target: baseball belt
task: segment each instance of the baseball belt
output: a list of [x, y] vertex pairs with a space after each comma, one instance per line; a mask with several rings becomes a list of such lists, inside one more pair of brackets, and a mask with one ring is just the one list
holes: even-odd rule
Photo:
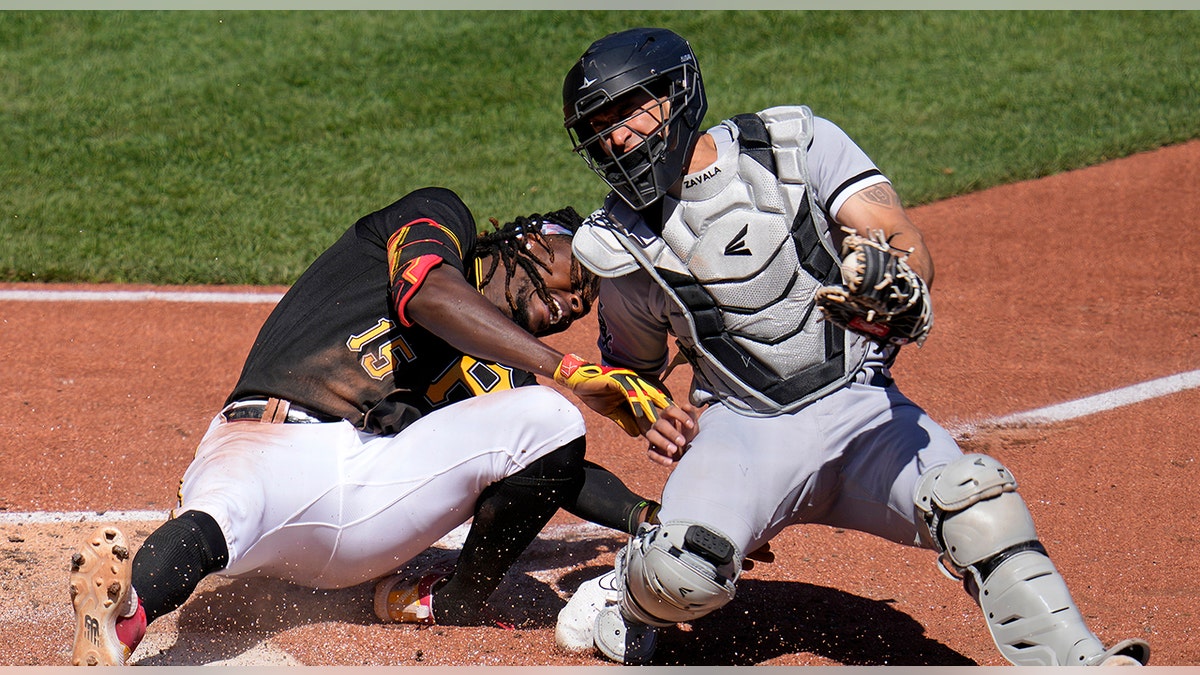
[[340, 418], [309, 410], [283, 399], [273, 397], [266, 399], [252, 399], [235, 401], [222, 410], [221, 414], [227, 422], [243, 420], [265, 423], [276, 423], [303, 424], [339, 422]]

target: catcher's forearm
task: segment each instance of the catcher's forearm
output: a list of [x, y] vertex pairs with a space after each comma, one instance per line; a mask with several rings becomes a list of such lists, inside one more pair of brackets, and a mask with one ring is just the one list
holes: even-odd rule
[[848, 199], [837, 214], [837, 222], [863, 237], [870, 237], [871, 230], [879, 230], [883, 232], [890, 246], [901, 251], [911, 251], [906, 262], [925, 282], [927, 286], [932, 284], [934, 273], [933, 261], [920, 230], [908, 217], [898, 196], [890, 184], [882, 183], [861, 190]]
[[931, 286], [934, 273], [934, 265], [928, 249], [920, 232], [915, 225], [909, 223], [910, 227], [902, 227], [888, 234], [886, 229], [889, 245], [898, 252], [909, 252], [906, 261], [915, 273], [923, 279], [927, 286]]

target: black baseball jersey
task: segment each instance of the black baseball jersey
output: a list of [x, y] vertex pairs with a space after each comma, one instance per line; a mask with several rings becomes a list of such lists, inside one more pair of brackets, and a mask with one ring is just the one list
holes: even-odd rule
[[474, 250], [477, 237], [474, 220], [467, 206], [451, 190], [427, 188], [413, 192], [387, 207], [360, 219], [303, 273], [266, 320], [248, 356], [238, 383], [226, 402], [276, 396], [318, 413], [346, 419], [367, 432], [386, 434], [396, 433], [429, 411], [478, 394], [535, 383], [533, 374], [468, 357], [405, 317], [406, 303], [419, 289], [428, 271], [439, 265], [449, 265], [460, 271], [469, 282], [476, 283]]

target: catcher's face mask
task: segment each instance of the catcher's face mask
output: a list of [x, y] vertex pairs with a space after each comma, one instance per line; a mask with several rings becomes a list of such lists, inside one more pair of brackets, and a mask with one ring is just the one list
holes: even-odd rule
[[[689, 44], [681, 37], [666, 29], [638, 28], [609, 35], [593, 43], [567, 74], [563, 87], [564, 123], [576, 151], [609, 186], [634, 209], [642, 209], [659, 199], [681, 175], [685, 162], [697, 137], [707, 105], [698, 65]], [[644, 129], [638, 116], [649, 111], [636, 109], [648, 101], [655, 101], [658, 115], [654, 125]], [[623, 127], [640, 136], [634, 143], [618, 142]], [[627, 109], [630, 101], [635, 102], [635, 110]]]

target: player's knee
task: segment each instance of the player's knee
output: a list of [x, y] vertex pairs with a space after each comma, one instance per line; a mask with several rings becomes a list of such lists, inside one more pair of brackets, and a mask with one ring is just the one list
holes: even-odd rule
[[559, 391], [551, 387], [538, 385], [519, 387], [511, 391], [512, 395], [506, 402], [505, 413], [509, 419], [522, 420], [540, 433], [570, 436], [583, 436], [586, 432], [585, 421], [581, 410]]
[[581, 436], [543, 455], [521, 470], [503, 479], [502, 483], [515, 486], [522, 486], [544, 493], [554, 501], [560, 502], [578, 491], [582, 485], [584, 477], [583, 473], [585, 450], [585, 438]]
[[531, 416], [535, 417], [544, 416], [548, 419], [577, 421], [583, 425], [583, 416], [578, 407], [557, 389], [547, 386], [519, 387], [515, 390], [521, 392], [523, 409], [521, 412], [522, 416]]
[[973, 568], [982, 576], [986, 576], [986, 566], [1004, 554], [1022, 550], [1041, 549], [1032, 518], [1024, 501], [1016, 492], [1017, 484], [1010, 472], [997, 459], [981, 454], [967, 454], [945, 466], [926, 474], [919, 483], [916, 495], [916, 505], [923, 515], [929, 540], [959, 572]]
[[732, 542], [722, 535], [701, 525], [684, 521], [672, 521], [658, 526], [644, 526], [622, 553], [625, 582], [621, 603], [622, 611], [632, 618], [648, 625], [665, 626], [700, 618], [733, 600], [742, 554]]

